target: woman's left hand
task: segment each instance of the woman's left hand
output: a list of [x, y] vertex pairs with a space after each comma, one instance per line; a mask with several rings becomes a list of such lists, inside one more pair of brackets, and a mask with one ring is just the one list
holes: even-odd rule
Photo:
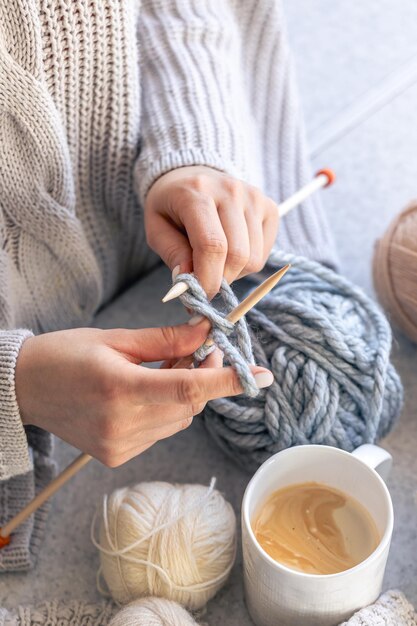
[[145, 223], [148, 242], [152, 249], [161, 257], [171, 270], [179, 267], [181, 272], [194, 272], [211, 298], [217, 293], [223, 276], [229, 282], [262, 269], [275, 240], [278, 228], [278, 208], [276, 204], [254, 187], [212, 168], [203, 166], [192, 166], [175, 169], [160, 177], [152, 186], [147, 196], [145, 206]]

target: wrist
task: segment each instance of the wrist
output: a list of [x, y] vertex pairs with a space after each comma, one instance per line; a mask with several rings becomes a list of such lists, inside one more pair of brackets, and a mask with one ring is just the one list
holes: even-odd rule
[[216, 151], [199, 147], [193, 148], [185, 148], [165, 153], [161, 156], [152, 154], [145, 158], [141, 158], [137, 161], [134, 172], [135, 190], [140, 202], [144, 205], [150, 190], [159, 179], [167, 174], [180, 170], [195, 168], [203, 168], [222, 172], [230, 176], [241, 179], [249, 178], [248, 173], [237, 165], [233, 159]]
[[30, 336], [23, 341], [17, 357], [15, 369], [15, 389], [16, 399], [21, 419], [24, 425], [34, 424], [32, 416], [33, 413], [30, 400], [30, 388], [31, 370], [33, 369], [34, 351], [34, 345], [37, 339], [35, 336]]

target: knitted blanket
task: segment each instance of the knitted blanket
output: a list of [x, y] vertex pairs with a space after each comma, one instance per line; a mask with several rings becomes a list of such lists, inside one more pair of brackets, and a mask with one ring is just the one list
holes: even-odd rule
[[[66, 603], [53, 601], [42, 603], [35, 607], [19, 607], [12, 612], [0, 607], [0, 626], [107, 626], [113, 615], [117, 613], [117, 609], [113, 603], [108, 601], [96, 604], [74, 601]], [[359, 611], [347, 621], [339, 626], [417, 626], [417, 615], [413, 607], [401, 592], [393, 590], [387, 592], [380, 597], [376, 603]]]
[[339, 626], [417, 626], [417, 614], [412, 606], [401, 592], [396, 590], [392, 590], [383, 594], [376, 603], [362, 609], [356, 613], [346, 622]]

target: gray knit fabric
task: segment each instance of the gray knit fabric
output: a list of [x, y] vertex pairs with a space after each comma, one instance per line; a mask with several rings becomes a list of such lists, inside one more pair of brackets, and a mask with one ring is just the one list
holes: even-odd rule
[[[28, 436], [22, 427], [14, 391], [14, 368], [20, 345], [29, 334], [88, 324], [98, 308], [110, 300], [120, 288], [157, 262], [145, 243], [141, 205], [152, 182], [166, 171], [180, 166], [202, 164], [217, 168], [256, 184], [276, 200], [286, 198], [310, 178], [304, 146], [299, 107], [283, 24], [282, 7], [278, 0], [142, 0], [77, 0], [59, 3], [48, 0], [12, 0], [0, 3], [0, 329], [0, 493], [2, 522], [22, 507], [51, 475], [48, 435], [33, 431]], [[286, 217], [279, 234], [279, 246], [333, 265], [335, 256], [328, 228], [317, 195]], [[0, 550], [0, 569], [21, 569], [33, 562], [30, 532], [35, 545], [43, 520], [22, 526], [7, 552]], [[41, 450], [34, 458], [38, 468], [34, 474], [28, 451], [28, 437]], [[19, 475], [19, 491], [10, 480]]]
[[[174, 283], [185, 282], [190, 289], [180, 297], [182, 303], [196, 314], [200, 314], [210, 320], [212, 328], [208, 338], [214, 342], [211, 346], [203, 345], [194, 352], [194, 357], [197, 362], [202, 362], [214, 348], [215, 344], [225, 356], [225, 362], [233, 365], [242, 385], [245, 395], [252, 397], [257, 397], [259, 390], [251, 370], [250, 365], [255, 363], [252, 351], [252, 343], [247, 323], [244, 317], [234, 324], [227, 319], [225, 315], [238, 306], [238, 301], [232, 289], [224, 279], [221, 283], [220, 295], [224, 305], [224, 310], [220, 310], [209, 301], [205, 292], [197, 278], [190, 274], [183, 273], [176, 277]], [[229, 335], [233, 337], [233, 341], [229, 340]]]

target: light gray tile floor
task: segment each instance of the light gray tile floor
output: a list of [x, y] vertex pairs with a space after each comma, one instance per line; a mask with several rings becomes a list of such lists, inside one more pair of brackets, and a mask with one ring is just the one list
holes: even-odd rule
[[[223, 456], [196, 419], [191, 429], [158, 445], [119, 469], [109, 470], [94, 461], [55, 497], [46, 539], [36, 569], [28, 574], [9, 575], [0, 579], [0, 604], [10, 607], [51, 598], [69, 598], [99, 599], [95, 581], [98, 558], [89, 538], [89, 528], [95, 505], [100, 496], [120, 486], [146, 480], [193, 481], [207, 484], [213, 474], [218, 477], [218, 486], [232, 503], [237, 514], [248, 477]], [[365, 91], [372, 81], [376, 82], [417, 52], [416, 26], [417, 6], [412, 0], [333, 3], [328, 0], [287, 0], [291, 36], [298, 64], [308, 132], [312, 132]], [[315, 158], [315, 166], [330, 165], [338, 173], [338, 183], [323, 195], [339, 248], [343, 272], [372, 293], [370, 262], [374, 242], [394, 215], [417, 193], [417, 125], [414, 120], [417, 107], [417, 86], [410, 89], [344, 138]], [[396, 332], [394, 348], [394, 360], [401, 374], [406, 390], [406, 406], [399, 425], [383, 443], [394, 455], [394, 466], [389, 485], [394, 501], [396, 524], [384, 587], [400, 587], [417, 606], [417, 526], [416, 522], [417, 432], [417, 349]], [[136, 327], [178, 321], [183, 315], [178, 304], [159, 306], [159, 298], [169, 283], [168, 271], [161, 269], [127, 292], [97, 318], [96, 325], [103, 327]], [[210, 626], [249, 626], [251, 622], [244, 606], [240, 555], [229, 583], [209, 605], [206, 620]], [[57, 456], [64, 467], [77, 452], [59, 442]]]

